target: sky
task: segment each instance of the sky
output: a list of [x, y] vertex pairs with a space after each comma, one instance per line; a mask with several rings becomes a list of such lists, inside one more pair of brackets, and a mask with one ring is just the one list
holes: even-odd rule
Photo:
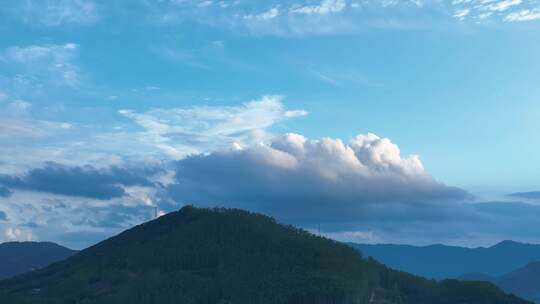
[[293, 224], [338, 240], [365, 243], [447, 244], [471, 247], [489, 246], [506, 239], [540, 244], [537, 227], [540, 217], [539, 153], [540, 105], [540, 0], [337, 0], [259, 1], [147, 0], [119, 1], [43, 0], [31, 1], [5, 1], [0, 7], [0, 241], [53, 241], [79, 250], [154, 217], [186, 206], [242, 208], [274, 216], [281, 222]]

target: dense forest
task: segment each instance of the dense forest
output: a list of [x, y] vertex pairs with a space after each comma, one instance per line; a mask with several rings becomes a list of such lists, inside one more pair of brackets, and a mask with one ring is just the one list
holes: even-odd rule
[[505, 294], [489, 283], [448, 280], [437, 282], [390, 269], [370, 258], [363, 259], [358, 251], [344, 244], [313, 235], [300, 229], [279, 224], [270, 217], [233, 209], [203, 209], [185, 207], [180, 210], [133, 228], [46, 268], [0, 282], [0, 303], [35, 304], [77, 303], [86, 304], [129, 303], [133, 304], [152, 303], [296, 303], [322, 304], [327, 303], [377, 303], [498, 304], [529, 303], [516, 297]]

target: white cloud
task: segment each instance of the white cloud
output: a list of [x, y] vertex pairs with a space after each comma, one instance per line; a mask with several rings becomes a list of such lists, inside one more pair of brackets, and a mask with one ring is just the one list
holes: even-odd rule
[[49, 82], [55, 85], [77, 86], [80, 82], [79, 77], [79, 70], [75, 62], [75, 60], [79, 46], [74, 43], [56, 44], [21, 46], [13, 46], [6, 49], [0, 54], [0, 60], [3, 64], [15, 66], [19, 73], [25, 76], [29, 75], [43, 82]]
[[203, 1], [198, 4], [200, 8], [201, 7], [206, 7], [211, 6], [213, 5], [213, 1], [207, 0], [205, 1]]
[[496, 11], [500, 12], [505, 11], [514, 6], [522, 4], [523, 0], [504, 0], [502, 1], [494, 2], [490, 4], [485, 5], [482, 9], [488, 10], [491, 11]]
[[19, 228], [15, 227], [9, 227], [5, 228], [4, 233], [5, 240], [10, 241], [31, 241], [33, 237], [31, 232], [26, 230], [23, 230]]
[[530, 10], [528, 9], [516, 12], [509, 14], [505, 17], [505, 21], [514, 22], [518, 22], [531, 21], [540, 19], [540, 8], [536, 8], [538, 9], [534, 9]]
[[250, 20], [267, 21], [275, 18], [279, 16], [280, 12], [278, 7], [274, 7], [262, 13], [254, 15], [250, 14], [243, 17], [245, 19]]
[[24, 47], [15, 46], [7, 49], [4, 54], [7, 60], [12, 60], [20, 63], [40, 61], [46, 59], [54, 58], [54, 65], [62, 65], [71, 55], [69, 51], [77, 49], [77, 45], [73, 43], [67, 43], [63, 45], [35, 45]]
[[14, 10], [18, 17], [23, 18], [25, 22], [32, 24], [37, 24], [51, 27], [58, 26], [65, 24], [80, 24], [78, 25], [90, 24], [98, 20], [97, 6], [92, 0], [45, 0], [41, 1], [23, 0], [15, 6]]
[[320, 232], [317, 230], [312, 229], [310, 232], [321, 235], [325, 237], [343, 242], [364, 243], [375, 243], [380, 240], [373, 231], [348, 231], [326, 232]]
[[26, 113], [28, 110], [32, 105], [31, 103], [23, 100], [17, 99], [7, 105], [7, 109], [11, 115], [20, 115]]
[[252, 143], [267, 140], [269, 135], [267, 129], [279, 122], [292, 118], [307, 115], [304, 110], [286, 110], [283, 104], [281, 96], [265, 96], [258, 100], [251, 101], [238, 106], [200, 106], [188, 108], [153, 109], [143, 113], [139, 113], [132, 110], [121, 110], [120, 114], [135, 121], [144, 131], [137, 133], [138, 141], [143, 144], [156, 147], [171, 157], [180, 158], [190, 154], [213, 151], [217, 148], [231, 147], [235, 143]]
[[459, 19], [463, 19], [470, 13], [470, 9], [459, 9], [461, 10], [456, 10], [453, 16], [455, 18]]
[[298, 134], [287, 134], [273, 138], [270, 144], [257, 144], [235, 149], [190, 157], [179, 161], [176, 176], [177, 182], [169, 186], [167, 193], [173, 201], [206, 206], [221, 205], [253, 210], [292, 220], [312, 222], [319, 218], [329, 221], [387, 220], [397, 220], [402, 219], [431, 221], [445, 215], [446, 208], [469, 197], [465, 191], [439, 183], [428, 175], [417, 155], [401, 156], [399, 148], [388, 139], [371, 134], [358, 136], [346, 143], [339, 139], [323, 138], [314, 141]]
[[344, 10], [348, 4], [343, 0], [323, 0], [317, 5], [301, 5], [297, 4], [292, 6], [290, 9], [290, 13], [301, 14], [316, 14], [323, 15], [340, 12]]
[[[534, 11], [540, 3], [536, 0], [439, 0], [435, 1], [415, 0], [390, 0], [370, 1], [348, 0], [307, 0], [288, 2], [271, 0], [254, 3], [244, 1], [229, 5], [223, 1], [216, 2], [203, 8], [200, 7], [201, 1], [177, 1], [173, 4], [169, 1], [162, 1], [158, 11], [154, 10], [157, 22], [177, 22], [186, 18], [195, 18], [198, 23], [256, 35], [297, 36], [357, 32], [375, 28], [409, 29], [428, 28], [436, 24], [447, 26], [449, 19], [456, 19], [460, 21], [472, 21], [477, 24], [494, 21], [527, 21], [536, 19]], [[163, 3], [176, 6], [171, 8]], [[184, 10], [178, 11], [180, 5]]]
[[457, 19], [464, 20], [468, 18], [473, 19], [478, 22], [489, 19], [499, 19], [512, 22], [519, 21], [532, 21], [540, 18], [540, 13], [538, 8], [539, 2], [535, 0], [453, 0], [451, 3], [454, 8], [454, 13], [453, 17]]
[[65, 130], [71, 128], [71, 124], [64, 122], [57, 122], [40, 120], [30, 119], [25, 119], [3, 118], [0, 117], [0, 139], [18, 139], [26, 137], [43, 137], [49, 135], [54, 132], [60, 130]]

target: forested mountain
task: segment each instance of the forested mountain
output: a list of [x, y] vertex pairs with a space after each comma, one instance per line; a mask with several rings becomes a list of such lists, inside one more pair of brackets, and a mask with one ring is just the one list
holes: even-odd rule
[[304, 303], [379, 303], [444, 304], [471, 303], [508, 304], [529, 303], [514, 296], [505, 294], [492, 284], [480, 282], [463, 282], [455, 280], [433, 281], [390, 269], [372, 259], [363, 259], [358, 251], [344, 244], [313, 235], [300, 229], [279, 224], [269, 217], [240, 210], [220, 209], [199, 209], [192, 207], [186, 207], [138, 226], [82, 251], [68, 259], [37, 271], [0, 282], [0, 303], [36, 304], [85, 303], [128, 303], [132, 304], [147, 303]]
[[0, 279], [3, 279], [44, 267], [73, 255], [76, 251], [64, 247], [54, 243], [46, 242], [8, 242], [0, 244]]
[[524, 266], [533, 261], [540, 261], [540, 245], [526, 244], [510, 241], [504, 241], [491, 247], [467, 248], [453, 246], [435, 245], [421, 247], [406, 245], [398, 245], [384, 244], [380, 245], [350, 244], [360, 250], [364, 255], [372, 257], [392, 268], [430, 278], [456, 278], [466, 273], [479, 273], [494, 277], [499, 276]]
[[499, 277], [490, 277], [483, 274], [466, 274], [460, 277], [461, 280], [474, 281], [486, 281], [495, 284], [505, 291], [510, 292], [540, 304], [540, 262], [534, 262]]

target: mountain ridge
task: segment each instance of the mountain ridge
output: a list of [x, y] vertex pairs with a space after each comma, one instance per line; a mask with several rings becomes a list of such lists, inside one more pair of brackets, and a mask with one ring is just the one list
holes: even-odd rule
[[62, 246], [52, 242], [5, 242], [0, 244], [0, 260], [2, 264], [0, 268], [0, 280], [4, 279], [30, 271], [48, 266], [53, 263], [64, 259], [76, 253], [77, 251]]
[[364, 259], [358, 251], [344, 244], [317, 236], [298, 228], [279, 224], [270, 217], [236, 209], [199, 209], [192, 207], [186, 207], [135, 227], [88, 248], [67, 259], [38, 270], [0, 282], [0, 303], [36, 304], [77, 303], [85, 304], [130, 303], [267, 303], [372, 303], [421, 304], [425, 303], [452, 304], [458, 303], [523, 304], [528, 302], [511, 295], [506, 295], [492, 284], [480, 282], [462, 282], [455, 280], [433, 281], [390, 269], [370, 258]]
[[499, 276], [519, 268], [531, 262], [540, 261], [540, 245], [515, 242], [515, 241], [506, 240], [489, 247], [482, 247], [470, 248], [437, 244], [424, 246], [385, 244], [366, 244], [348, 243], [352, 246], [367, 255], [375, 258], [389, 267], [429, 278], [441, 279], [446, 278], [457, 278], [467, 273], [481, 273], [492, 276]]
[[524, 298], [535, 302], [536, 303], [540, 303], [540, 261], [538, 262], [531, 262], [525, 266], [505, 274], [499, 277], [492, 277], [479, 273], [463, 275], [458, 279], [468, 281], [483, 281], [492, 283], [504, 290], [504, 291], [512, 293]]

